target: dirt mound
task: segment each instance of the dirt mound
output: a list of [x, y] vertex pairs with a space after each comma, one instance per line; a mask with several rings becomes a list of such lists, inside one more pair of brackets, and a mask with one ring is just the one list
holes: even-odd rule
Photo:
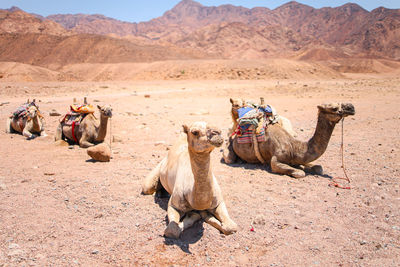
[[400, 62], [396, 61], [387, 60], [381, 59], [373, 59], [353, 58], [348, 59], [336, 60], [327, 62], [327, 65], [331, 68], [343, 73], [388, 73], [398, 71], [400, 68]]
[[336, 49], [322, 48], [313, 48], [305, 51], [299, 54], [299, 55], [295, 57], [300, 60], [309, 60], [320, 61], [336, 59], [344, 58], [348, 58], [350, 56], [349, 55], [340, 50]]
[[149, 63], [130, 63], [108, 64], [75, 64], [66, 66], [60, 70], [68, 76], [74, 75], [79, 80], [97, 81], [118, 80], [193, 80], [197, 79], [202, 80], [234, 80], [285, 79], [337, 78], [342, 77], [340, 73], [319, 63], [303, 62], [284, 59], [272, 59], [268, 60], [193, 60], [171, 61], [165, 61]]
[[13, 62], [0, 62], [0, 82], [22, 82], [20, 81], [29, 82], [33, 82], [56, 81], [61, 79], [62, 75], [58, 72], [47, 69], [42, 67], [34, 66], [26, 64]]

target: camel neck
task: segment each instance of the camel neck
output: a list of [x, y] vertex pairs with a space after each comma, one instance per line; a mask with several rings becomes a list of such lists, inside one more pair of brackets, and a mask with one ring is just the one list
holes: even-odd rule
[[33, 128], [32, 130], [37, 131], [37, 132], [40, 131], [41, 126], [40, 122], [39, 115], [36, 115], [36, 116], [32, 118]]
[[328, 120], [322, 112], [319, 112], [317, 125], [313, 136], [307, 143], [307, 147], [306, 152], [304, 155], [304, 162], [307, 163], [311, 162], [319, 158], [325, 151], [327, 147], [336, 123]]
[[108, 117], [101, 114], [100, 117], [100, 123], [98, 131], [98, 136], [97, 134], [96, 142], [103, 142], [106, 136], [107, 130], [108, 121]]
[[210, 195], [212, 194], [213, 190], [212, 191], [213, 183], [213, 178], [211, 170], [210, 159], [210, 152], [197, 153], [189, 149], [189, 154], [191, 166], [194, 177], [193, 200], [193, 204], [199, 207], [208, 205], [211, 199]]

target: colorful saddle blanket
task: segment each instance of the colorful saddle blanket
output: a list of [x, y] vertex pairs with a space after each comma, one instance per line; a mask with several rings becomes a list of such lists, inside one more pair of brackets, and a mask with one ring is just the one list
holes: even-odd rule
[[266, 142], [265, 130], [268, 124], [273, 124], [278, 120], [278, 116], [272, 106], [267, 106], [265, 107], [252, 105], [254, 106], [240, 108], [238, 111], [239, 118], [238, 119], [238, 128], [235, 132], [237, 136], [237, 142], [242, 144], [245, 143], [252, 143], [253, 131], [256, 131], [257, 142]]
[[13, 113], [12, 117], [15, 118], [23, 118], [27, 115], [29, 107], [34, 106], [37, 108], [39, 108], [38, 107], [35, 102], [30, 102], [32, 103], [27, 103], [22, 105]]

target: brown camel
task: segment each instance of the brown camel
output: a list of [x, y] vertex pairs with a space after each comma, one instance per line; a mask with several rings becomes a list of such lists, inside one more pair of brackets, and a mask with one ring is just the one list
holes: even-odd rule
[[[229, 136], [237, 129], [238, 123], [237, 121], [239, 117], [238, 113], [238, 109], [239, 109], [246, 106], [247, 102], [243, 99], [239, 98], [230, 98], [231, 105], [232, 105], [231, 109], [232, 125], [228, 133]], [[296, 132], [294, 131], [291, 123], [289, 119], [280, 115], [279, 116], [277, 122], [277, 124], [284, 128], [289, 134], [295, 137], [297, 136]]]
[[33, 139], [39, 136], [43, 137], [47, 136], [47, 135], [44, 129], [44, 118], [41, 114], [38, 107], [35, 103], [35, 101], [22, 107], [26, 108], [26, 116], [12, 116], [7, 119], [6, 126], [6, 133], [12, 133], [16, 132], [20, 133], [29, 139]]
[[221, 131], [213, 127], [208, 126], [205, 122], [195, 122], [189, 127], [185, 125], [183, 127], [184, 131], [179, 140], [171, 149], [166, 157], [148, 174], [144, 181], [142, 189], [143, 194], [152, 194], [162, 187], [171, 195], [169, 201], [167, 210], [169, 223], [164, 233], [165, 237], [178, 238], [183, 230], [191, 226], [198, 220], [202, 218], [208, 223], [222, 232], [227, 235], [237, 231], [237, 225], [229, 216], [220, 188], [211, 168], [210, 154], [215, 147], [220, 147], [224, 141], [221, 135]]
[[86, 115], [82, 120], [79, 125], [74, 128], [74, 136], [73, 137], [72, 130], [72, 126], [66, 125], [64, 121], [60, 122], [56, 132], [55, 141], [62, 140], [65, 138], [70, 141], [75, 142], [74, 137], [82, 148], [87, 148], [103, 142], [106, 136], [107, 130], [108, 119], [112, 117], [112, 108], [109, 106], [97, 106], [99, 110], [100, 114], [100, 121], [91, 113]]
[[[296, 178], [305, 177], [305, 171], [319, 174], [323, 173], [321, 165], [314, 165], [308, 164], [319, 158], [325, 151], [327, 147], [335, 125], [343, 118], [355, 114], [355, 109], [353, 105], [349, 103], [344, 103], [340, 104], [327, 104], [318, 106], [318, 120], [314, 135], [308, 142], [300, 141], [294, 138], [280, 126], [275, 124], [267, 127], [265, 133], [267, 141], [258, 143], [258, 150], [262, 158], [265, 162], [270, 164], [272, 172], [282, 174], [289, 175]], [[237, 142], [237, 137], [234, 137], [224, 152], [224, 159], [226, 163], [234, 163], [237, 157], [247, 162], [252, 163], [259, 163], [260, 161], [256, 154], [254, 143], [241, 144]], [[294, 167], [300, 167], [300, 165], [304, 166], [302, 170]]]

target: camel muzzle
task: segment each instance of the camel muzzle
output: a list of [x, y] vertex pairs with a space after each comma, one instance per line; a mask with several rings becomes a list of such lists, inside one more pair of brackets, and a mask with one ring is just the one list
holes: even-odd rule
[[221, 136], [221, 132], [218, 130], [208, 130], [207, 135], [207, 136], [209, 143], [216, 147], [220, 147], [223, 143], [224, 140], [223, 139]]
[[355, 108], [353, 104], [349, 103], [342, 103], [341, 106], [341, 112], [343, 116], [350, 116], [355, 115]]

